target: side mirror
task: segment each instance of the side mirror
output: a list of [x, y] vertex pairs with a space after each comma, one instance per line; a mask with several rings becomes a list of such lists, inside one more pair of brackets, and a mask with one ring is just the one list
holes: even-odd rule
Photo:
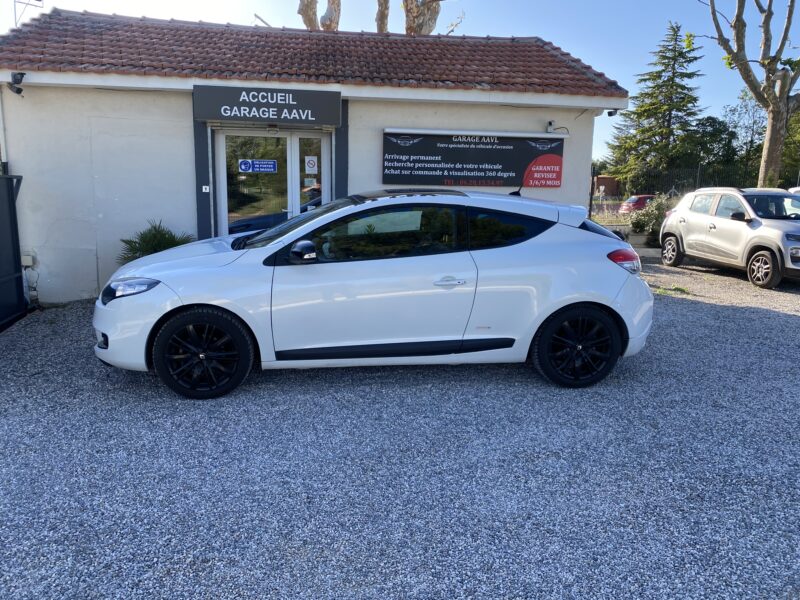
[[308, 240], [298, 240], [291, 247], [288, 258], [289, 262], [296, 265], [313, 263], [317, 261], [316, 249], [314, 243]]
[[752, 219], [748, 218], [744, 212], [734, 212], [730, 215], [730, 219], [736, 221], [744, 222], [748, 222], [749, 223]]

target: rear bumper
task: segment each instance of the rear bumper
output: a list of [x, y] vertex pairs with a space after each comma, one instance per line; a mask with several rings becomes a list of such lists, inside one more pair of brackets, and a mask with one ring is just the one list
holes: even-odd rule
[[631, 275], [628, 279], [615, 300], [613, 307], [625, 322], [628, 332], [628, 342], [624, 356], [631, 356], [636, 354], [644, 347], [652, 327], [653, 317], [653, 296], [647, 283], [640, 277]]
[[140, 371], [147, 371], [146, 350], [147, 340], [153, 326], [160, 317], [171, 309], [181, 305], [179, 298], [167, 285], [161, 283], [152, 289], [141, 294], [115, 299], [105, 305], [98, 299], [95, 304], [93, 323], [96, 338], [95, 353], [96, 357], [106, 364], [121, 368]]

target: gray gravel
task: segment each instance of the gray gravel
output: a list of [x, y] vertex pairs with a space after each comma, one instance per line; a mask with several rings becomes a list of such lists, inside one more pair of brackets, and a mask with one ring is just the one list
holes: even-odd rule
[[658, 287], [655, 330], [643, 354], [623, 361], [607, 381], [584, 392], [556, 389], [540, 381], [526, 365], [270, 372], [252, 376], [238, 392], [215, 402], [186, 401], [171, 394], [151, 376], [105, 368], [92, 358], [89, 302], [35, 313], [0, 336], [0, 598], [203, 598], [693, 597], [797, 597], [800, 593], [800, 285], [769, 292], [754, 289], [740, 274], [696, 267], [678, 270], [647, 264], [647, 279]]

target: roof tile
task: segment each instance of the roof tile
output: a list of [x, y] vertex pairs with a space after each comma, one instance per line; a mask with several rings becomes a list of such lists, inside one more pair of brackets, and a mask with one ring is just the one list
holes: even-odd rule
[[269, 81], [303, 81], [420, 88], [472, 89], [614, 97], [627, 97], [627, 92], [615, 82], [552, 44], [537, 37], [513, 38], [450, 36], [411, 36], [390, 34], [311, 31], [149, 19], [75, 12], [54, 9], [0, 38], [0, 69], [136, 74], [224, 79], [236, 78]]

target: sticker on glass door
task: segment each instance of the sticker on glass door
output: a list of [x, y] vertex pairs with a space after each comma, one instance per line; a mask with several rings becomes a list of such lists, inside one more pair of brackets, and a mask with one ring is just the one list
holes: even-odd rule
[[287, 162], [287, 137], [279, 137], [235, 135], [225, 135], [226, 180], [228, 233], [236, 233], [250, 230], [270, 228], [286, 220], [289, 216]]

